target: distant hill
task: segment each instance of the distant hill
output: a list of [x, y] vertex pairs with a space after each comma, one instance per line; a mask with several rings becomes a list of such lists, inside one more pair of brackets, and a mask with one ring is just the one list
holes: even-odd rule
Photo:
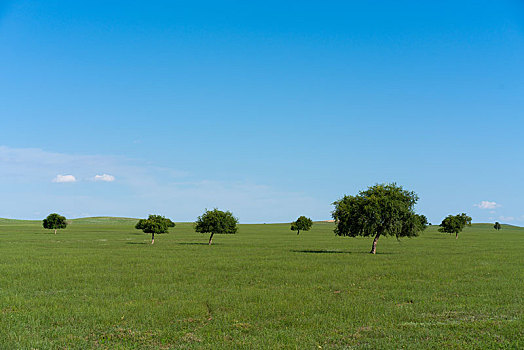
[[[84, 217], [86, 218], [68, 219], [67, 221], [72, 224], [130, 224], [134, 225], [138, 220], [137, 218], [117, 217]], [[0, 218], [0, 225], [4, 224], [8, 225], [15, 224], [41, 224], [42, 220], [26, 220], [14, 219]]]
[[28, 224], [41, 223], [41, 220], [22, 220], [16, 219], [0, 218], [0, 225], [5, 224], [10, 224], [8, 225], [15, 224]]
[[119, 217], [86, 217], [84, 218], [80, 218], [68, 220], [75, 224], [131, 224], [135, 225], [138, 220], [137, 218]]
[[[494, 229], [494, 223], [473, 223], [472, 226], [473, 227], [477, 228]], [[501, 224], [502, 229], [507, 228], [520, 228], [520, 226], [508, 224]], [[439, 225], [434, 225], [437, 226]]]

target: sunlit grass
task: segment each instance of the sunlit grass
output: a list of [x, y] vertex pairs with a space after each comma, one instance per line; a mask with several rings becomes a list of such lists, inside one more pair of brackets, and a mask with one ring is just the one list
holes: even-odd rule
[[207, 246], [208, 236], [194, 233], [192, 224], [180, 223], [168, 234], [158, 235], [153, 246], [149, 236], [133, 228], [134, 220], [102, 218], [73, 221], [56, 235], [41, 228], [39, 222], [0, 222], [0, 349], [113, 348], [157, 349], [183, 348], [296, 348], [300, 349], [327, 348], [516, 348], [523, 347], [524, 229], [505, 226], [498, 233], [489, 225], [475, 225], [461, 233], [458, 240], [431, 227], [418, 238], [401, 240], [380, 238], [376, 256], [370, 255], [371, 239], [334, 237], [331, 223], [315, 223], [311, 231], [297, 235], [285, 224], [241, 225], [237, 235], [216, 235], [213, 246]]

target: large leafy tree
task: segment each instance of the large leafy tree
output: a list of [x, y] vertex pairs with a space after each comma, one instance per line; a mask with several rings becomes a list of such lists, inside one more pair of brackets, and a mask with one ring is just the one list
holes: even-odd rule
[[197, 219], [194, 226], [195, 231], [201, 233], [210, 233], [209, 243], [207, 244], [211, 245], [214, 234], [235, 234], [237, 231], [237, 227], [238, 219], [234, 217], [230, 211], [223, 211], [216, 209], [210, 211], [206, 209], [204, 213], [200, 216]]
[[309, 231], [313, 224], [312, 220], [311, 219], [304, 216], [300, 216], [297, 220], [291, 223], [291, 225], [290, 229], [293, 231], [297, 231], [297, 235], [299, 235], [300, 231]]
[[46, 229], [53, 229], [55, 234], [57, 233], [57, 229], [65, 229], [67, 226], [67, 222], [65, 217], [60, 215], [56, 213], [53, 213], [48, 215], [46, 219], [43, 220], [43, 227]]
[[374, 236], [371, 253], [375, 255], [377, 242], [380, 236], [412, 237], [416, 236], [427, 227], [427, 220], [425, 216], [416, 214], [413, 209], [419, 197], [414, 192], [405, 190], [400, 186], [393, 184], [377, 184], [353, 196], [345, 196], [341, 199], [333, 203], [335, 207], [332, 216], [336, 225], [334, 231], [336, 235], [353, 237], [360, 236]]
[[501, 228], [501, 224], [499, 222], [495, 222], [494, 226], [494, 230], [495, 228], [498, 232]]
[[444, 219], [440, 225], [439, 232], [449, 233], [450, 234], [455, 233], [457, 240], [458, 236], [458, 233], [462, 231], [466, 225], [471, 226], [472, 218], [465, 214], [466, 213], [462, 213], [457, 215], [449, 215]]
[[152, 237], [152, 241], [151, 244], [154, 244], [154, 235], [157, 234], [167, 233], [170, 226], [171, 227], [175, 227], [175, 223], [168, 218], [158, 215], [149, 215], [148, 219], [140, 219], [135, 226], [136, 229], [140, 229], [145, 233], [151, 233]]

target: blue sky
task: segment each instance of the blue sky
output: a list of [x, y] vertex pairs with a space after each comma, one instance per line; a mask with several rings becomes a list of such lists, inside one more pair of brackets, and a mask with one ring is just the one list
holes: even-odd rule
[[129, 1], [0, 1], [0, 217], [41, 218], [54, 211], [73, 217], [103, 215], [142, 217], [156, 212], [180, 221], [192, 221], [206, 208], [230, 209], [243, 222], [288, 222], [303, 214], [318, 220], [329, 219], [333, 201], [379, 182], [397, 182], [421, 196], [416, 209], [437, 224], [449, 213], [467, 212], [477, 222], [496, 221], [524, 226], [524, 138], [524, 4], [520, 1], [248, 1], [137, 2]]

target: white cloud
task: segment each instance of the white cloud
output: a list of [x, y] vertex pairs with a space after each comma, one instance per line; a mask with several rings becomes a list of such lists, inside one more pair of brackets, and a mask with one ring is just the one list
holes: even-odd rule
[[115, 177], [112, 175], [107, 174], [103, 174], [101, 175], [95, 175], [94, 180], [97, 181], [111, 182], [115, 181]]
[[75, 176], [71, 175], [59, 175], [61, 174], [57, 175], [56, 176], [52, 181], [56, 183], [67, 183], [76, 182], [76, 180]]
[[482, 201], [479, 203], [473, 205], [481, 209], [494, 209], [500, 207], [501, 207], [501, 205], [495, 202], [487, 201]]
[[55, 178], [57, 174], [75, 174], [76, 181], [93, 177], [92, 173], [98, 169], [103, 169], [109, 173], [114, 172], [122, 173], [113, 169], [125, 162], [121, 158], [97, 155], [80, 155], [61, 153], [48, 152], [41, 149], [33, 148], [11, 148], [0, 145], [0, 177], [3, 181], [12, 184], [30, 184], [48, 182], [50, 178]]
[[[88, 213], [94, 216], [99, 215], [141, 217], [151, 213], [160, 213], [180, 221], [193, 221], [204, 209], [217, 207], [224, 210], [230, 210], [243, 222], [287, 222], [301, 214], [317, 219], [327, 218], [332, 208], [328, 201], [318, 199], [301, 192], [287, 191], [263, 184], [238, 180], [216, 181], [176, 169], [156, 166], [152, 164], [122, 157], [99, 155], [83, 155], [47, 152], [41, 149], [11, 148], [0, 145], [0, 192], [5, 200], [0, 202], [0, 212], [2, 216], [22, 218], [39, 218], [33, 212], [47, 213], [53, 211], [59, 212], [67, 217], [78, 217]], [[94, 181], [99, 170], [100, 182], [105, 175], [113, 176], [117, 174], [120, 191], [116, 193], [109, 191], [96, 191], [82, 192], [60, 191], [48, 180], [55, 178], [55, 182], [63, 182], [65, 174], [73, 174], [78, 186], [83, 179]], [[34, 191], [34, 184], [38, 184], [38, 190]], [[83, 189], [90, 188], [85, 183]], [[31, 203], [30, 208], [23, 203]]]
[[512, 216], [499, 216], [499, 220], [504, 221], [513, 221], [516, 219]]

